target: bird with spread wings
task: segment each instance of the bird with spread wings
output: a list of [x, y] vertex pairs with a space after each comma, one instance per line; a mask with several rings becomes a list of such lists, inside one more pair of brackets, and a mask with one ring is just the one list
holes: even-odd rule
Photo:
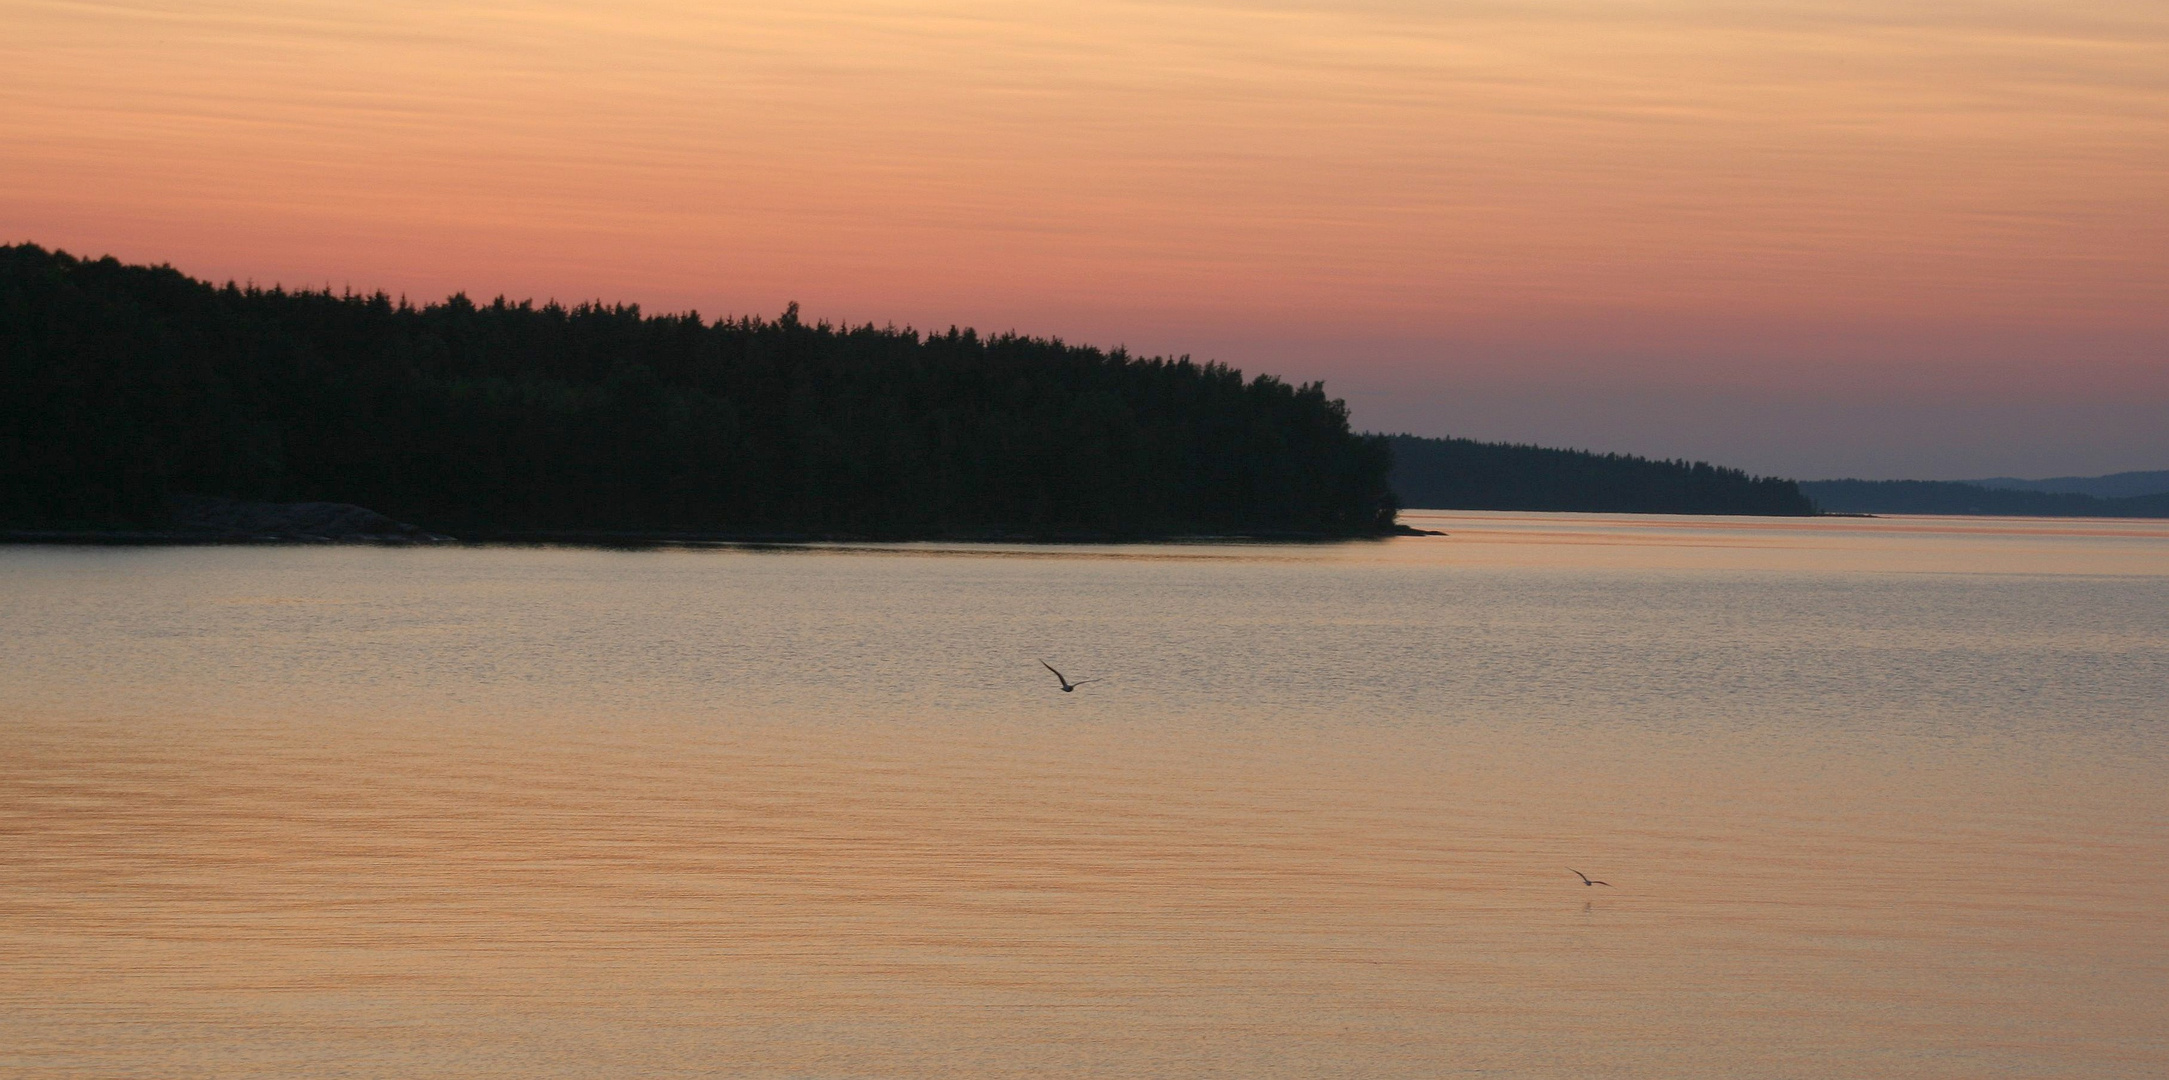
[[1051, 672], [1055, 674], [1061, 686], [1061, 690], [1066, 693], [1073, 692], [1079, 686], [1098, 679], [1087, 679], [1071, 682], [1060, 672], [1042, 659], [1040, 663]]

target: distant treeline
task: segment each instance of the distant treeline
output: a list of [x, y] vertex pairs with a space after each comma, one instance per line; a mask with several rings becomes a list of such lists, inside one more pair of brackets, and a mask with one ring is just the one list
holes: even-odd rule
[[1420, 508], [1738, 515], [1810, 515], [1816, 508], [1793, 480], [1759, 477], [1701, 462], [1657, 461], [1633, 456], [1396, 434], [1389, 439], [1395, 457], [1390, 481], [1403, 506]]
[[2117, 498], [2103, 498], [2082, 494], [1998, 489], [1957, 482], [1909, 481], [1869, 481], [1849, 479], [1803, 482], [1799, 486], [1826, 511], [1864, 513], [2084, 517], [2169, 517], [2169, 493]]
[[1139, 535], [1211, 532], [1374, 533], [1392, 525], [1386, 440], [1351, 433], [1345, 407], [1322, 390], [1186, 359], [1142, 358], [1044, 339], [800, 323], [795, 305], [780, 318], [705, 321], [696, 314], [644, 315], [635, 305], [474, 303], [462, 295], [421, 307], [385, 296], [208, 285], [173, 270], [83, 259], [27, 245], [0, 248], [0, 525], [19, 529], [157, 527], [173, 494], [356, 503], [432, 530], [464, 535], [570, 531], [876, 535]]
[[2165, 493], [2169, 493], [2169, 470], [2132, 471], [2096, 476], [2066, 476], [2043, 479], [2026, 479], [2007, 477], [1957, 481], [1984, 488], [2059, 493], [2078, 493], [2103, 498], [2118, 498]]

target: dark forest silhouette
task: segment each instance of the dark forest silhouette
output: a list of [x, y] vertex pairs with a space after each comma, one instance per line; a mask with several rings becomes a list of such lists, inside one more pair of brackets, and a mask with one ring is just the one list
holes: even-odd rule
[[178, 495], [352, 503], [434, 530], [468, 536], [577, 531], [896, 536], [1228, 533], [1370, 535], [1392, 527], [1386, 440], [1350, 432], [1346, 407], [1322, 390], [1186, 359], [1142, 358], [1040, 338], [801, 323], [795, 305], [780, 318], [703, 321], [697, 314], [645, 315], [634, 305], [476, 304], [462, 295], [421, 307], [385, 296], [208, 285], [171, 269], [83, 259], [27, 245], [0, 248], [0, 524], [19, 529], [157, 528]]
[[1748, 515], [1809, 515], [1816, 509], [1792, 480], [1751, 476], [1739, 470], [1683, 461], [1656, 461], [1635, 456], [1399, 435], [1390, 438], [1394, 459], [1390, 481], [1403, 506], [1448, 509]]

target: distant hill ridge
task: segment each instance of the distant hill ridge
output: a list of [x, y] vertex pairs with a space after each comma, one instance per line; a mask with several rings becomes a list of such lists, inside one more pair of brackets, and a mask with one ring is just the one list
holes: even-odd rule
[[2106, 499], [2124, 498], [2169, 493], [2169, 470], [2153, 471], [2131, 471], [2091, 477], [2067, 476], [2033, 480], [2005, 477], [1960, 481], [1984, 488], [2085, 495]]
[[1803, 516], [1815, 513], [1814, 506], [1792, 479], [1753, 476], [1743, 471], [1697, 462], [1653, 460], [1636, 456], [1448, 438], [1426, 438], [1403, 434], [1388, 437], [1394, 459], [1389, 481], [1403, 506], [1420, 508], [1635, 513]]
[[1958, 515], [2143, 518], [2169, 517], [2169, 492], [2119, 498], [2100, 498], [2086, 494], [1984, 487], [1976, 483], [1925, 481], [1871, 481], [1849, 479], [1801, 482], [1798, 487], [1824, 511], [1844, 513], [1939, 514]]

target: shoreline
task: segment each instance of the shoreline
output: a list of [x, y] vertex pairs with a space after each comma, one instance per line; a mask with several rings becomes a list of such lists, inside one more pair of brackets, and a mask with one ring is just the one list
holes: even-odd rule
[[437, 534], [365, 534], [335, 535], [164, 530], [0, 530], [0, 544], [13, 545], [142, 547], [359, 545], [389, 547], [561, 546], [606, 548], [799, 546], [806, 545], [934, 543], [1009, 544], [1321, 543], [1371, 541], [1410, 536], [1444, 536], [1443, 532], [1396, 524], [1392, 529], [1357, 533], [1335, 533], [1289, 530], [1264, 530], [1220, 533], [1038, 532], [981, 531], [913, 534], [830, 532], [684, 532], [632, 530], [496, 530], [456, 536]]

